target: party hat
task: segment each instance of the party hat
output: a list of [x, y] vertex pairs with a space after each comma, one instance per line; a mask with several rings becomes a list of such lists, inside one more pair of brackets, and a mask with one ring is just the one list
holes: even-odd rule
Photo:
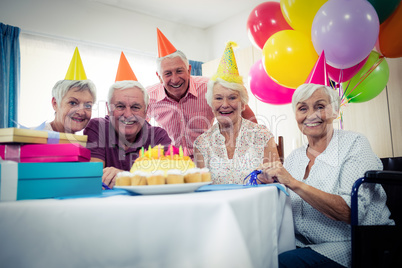
[[79, 52], [77, 47], [76, 47], [66, 75], [65, 78], [65, 80], [87, 80], [87, 79], [83, 65], [81, 59]]
[[115, 82], [119, 81], [130, 80], [134, 81], [138, 81], [123, 52], [121, 52], [121, 54], [118, 68], [116, 76]]
[[323, 50], [320, 56], [314, 66], [307, 79], [305, 83], [308, 84], [308, 83], [313, 84], [317, 84], [321, 85], [330, 86], [329, 78], [328, 73], [326, 66], [326, 62], [324, 50]]
[[236, 61], [233, 50], [233, 47], [238, 45], [235, 42], [229, 41], [226, 46], [224, 53], [219, 64], [217, 72], [211, 79], [211, 80], [216, 81], [217, 78], [220, 78], [228, 82], [233, 83], [238, 83], [243, 84], [243, 82], [242, 78], [239, 74]]
[[157, 27], [157, 32], [158, 50], [158, 56], [159, 58], [164, 57], [173, 53], [177, 51], [177, 50], [163, 34]]

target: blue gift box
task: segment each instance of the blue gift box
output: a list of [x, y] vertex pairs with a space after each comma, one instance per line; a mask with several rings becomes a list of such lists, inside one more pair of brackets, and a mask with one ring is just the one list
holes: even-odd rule
[[[62, 197], [65, 196], [101, 194], [102, 190], [103, 163], [99, 162], [69, 162], [47, 163], [19, 163], [8, 161], [2, 161], [0, 167], [0, 198], [3, 200], [11, 200], [34, 199]], [[13, 191], [17, 193], [15, 199], [5, 199], [5, 196], [13, 195]], [[2, 178], [2, 176], [7, 176], [7, 178]], [[16, 177], [13, 179], [9, 178]]]

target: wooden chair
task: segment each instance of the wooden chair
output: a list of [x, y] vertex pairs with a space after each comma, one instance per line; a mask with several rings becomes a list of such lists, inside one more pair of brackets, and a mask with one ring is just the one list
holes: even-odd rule
[[284, 149], [283, 140], [283, 136], [278, 136], [277, 150], [278, 152], [281, 163], [283, 164], [284, 160]]
[[[384, 171], [373, 170], [365, 172], [365, 177], [358, 179], [353, 186], [351, 197], [352, 198], [351, 207], [352, 252], [352, 267], [402, 267], [402, 227], [401, 216], [402, 212], [401, 205], [402, 173], [402, 157], [397, 158], [381, 159], [384, 164]], [[378, 225], [364, 226], [358, 225], [358, 209], [357, 194], [359, 187], [362, 183], [380, 183], [386, 192], [387, 196], [387, 205], [391, 212], [390, 218], [395, 220], [395, 226], [384, 226]]]

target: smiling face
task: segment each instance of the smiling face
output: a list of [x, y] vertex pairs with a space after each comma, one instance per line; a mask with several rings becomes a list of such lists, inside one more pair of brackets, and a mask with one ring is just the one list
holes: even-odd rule
[[191, 64], [187, 70], [186, 65], [180, 57], [176, 57], [172, 58], [166, 58], [162, 60], [161, 65], [161, 72], [158, 76], [160, 80], [167, 92], [169, 97], [177, 101], [184, 97], [189, 87], [190, 76], [191, 70]]
[[229, 89], [220, 84], [216, 84], [213, 88], [212, 105], [213, 112], [217, 120], [221, 124], [226, 124], [230, 123], [231, 124], [238, 123], [241, 119], [241, 113], [245, 106], [241, 101], [239, 92]]
[[309, 98], [296, 104], [296, 119], [298, 126], [302, 133], [308, 137], [318, 139], [326, 136], [329, 132], [333, 130], [333, 121], [336, 117], [333, 111], [332, 106], [330, 102], [330, 98], [324, 89], [317, 89]]
[[119, 133], [119, 137], [123, 137], [129, 142], [134, 142], [136, 137], [138, 133], [141, 129], [144, 123], [146, 115], [146, 108], [144, 100], [144, 95], [141, 89], [134, 87], [121, 90], [115, 90], [111, 99], [109, 115], [111, 118], [111, 123], [115, 130]]
[[74, 133], [82, 130], [88, 123], [91, 117], [92, 112], [93, 100], [94, 99], [89, 90], [84, 90], [80, 91], [76, 88], [71, 88], [67, 93], [61, 100], [59, 105], [54, 97], [52, 100], [52, 105], [56, 113], [55, 120], [51, 123], [54, 130], [59, 132]]

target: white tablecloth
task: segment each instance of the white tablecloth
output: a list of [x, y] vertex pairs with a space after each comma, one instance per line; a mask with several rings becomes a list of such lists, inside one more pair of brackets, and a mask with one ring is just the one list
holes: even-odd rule
[[289, 198], [275, 187], [259, 187], [250, 189], [205, 192], [167, 195], [115, 196], [104, 198], [85, 198], [61, 200], [48, 199], [7, 202], [0, 203], [0, 267], [86, 267], [216, 267], [277, 267], [277, 254], [294, 248], [295, 244], [292, 215]]

